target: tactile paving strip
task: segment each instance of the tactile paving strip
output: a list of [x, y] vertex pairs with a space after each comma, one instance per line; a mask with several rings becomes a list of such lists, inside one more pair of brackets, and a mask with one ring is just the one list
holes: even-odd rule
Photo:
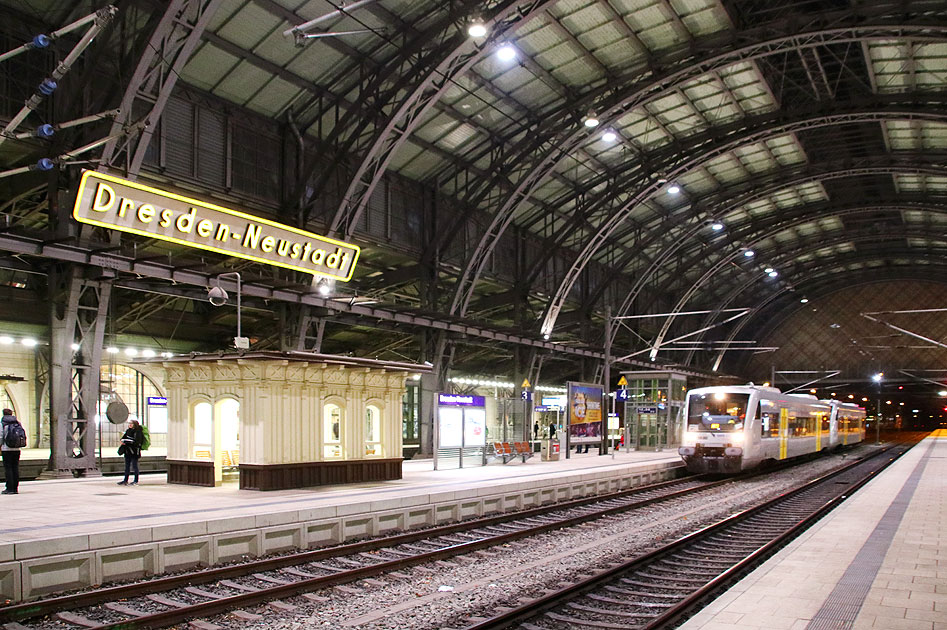
[[936, 441], [931, 441], [926, 452], [916, 466], [896, 497], [822, 606], [806, 626], [806, 630], [848, 630], [853, 627], [855, 619], [858, 614], [883, 562], [886, 553], [895, 535], [922, 476]]

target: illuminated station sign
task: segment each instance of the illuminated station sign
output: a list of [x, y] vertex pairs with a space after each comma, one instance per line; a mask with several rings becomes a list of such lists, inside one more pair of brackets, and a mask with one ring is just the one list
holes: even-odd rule
[[356, 246], [216, 205], [182, 196], [98, 172], [85, 171], [79, 185], [73, 216], [79, 222], [154, 238], [325, 277], [348, 281], [352, 276], [360, 251]]

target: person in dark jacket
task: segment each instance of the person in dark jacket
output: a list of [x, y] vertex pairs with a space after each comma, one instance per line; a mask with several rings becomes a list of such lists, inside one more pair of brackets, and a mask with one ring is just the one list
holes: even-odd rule
[[[123, 453], [125, 460], [125, 472], [123, 481], [117, 483], [118, 485], [137, 485], [139, 481], [139, 461], [141, 453], [141, 447], [144, 441], [144, 433], [138, 421], [132, 418], [128, 423], [128, 427], [123, 435], [121, 439], [122, 446], [119, 450]], [[129, 473], [134, 471], [134, 480], [129, 484]]]
[[19, 424], [11, 409], [2, 409], [2, 435], [0, 435], [0, 453], [2, 457], [5, 475], [6, 488], [0, 494], [18, 494], [19, 471], [20, 449], [7, 446], [6, 441], [7, 433], [12, 425]]

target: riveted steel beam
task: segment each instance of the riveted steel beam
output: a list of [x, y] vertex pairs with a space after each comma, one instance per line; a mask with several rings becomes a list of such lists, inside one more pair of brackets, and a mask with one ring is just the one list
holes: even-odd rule
[[[762, 141], [779, 134], [789, 134], [831, 126], [883, 120], [920, 118], [930, 120], [944, 120], [945, 116], [936, 108], [908, 107], [879, 108], [869, 111], [840, 113], [825, 115], [804, 115], [794, 120], [788, 116], [769, 117], [768, 123], [754, 124], [754, 119], [743, 120], [744, 131], [732, 134], [698, 146], [688, 143], [693, 149], [677, 153], [669, 161], [660, 162], [667, 167], [664, 171], [669, 179], [679, 177], [698, 165], [730, 152], [741, 146]], [[607, 239], [625, 218], [630, 210], [662, 189], [663, 183], [652, 179], [649, 173], [640, 173], [637, 182], [629, 182], [630, 195], [618, 200], [603, 200], [614, 205], [607, 211], [597, 230], [580, 251], [560, 283], [547, 308], [541, 331], [546, 334], [554, 328], [556, 319], [572, 288], [582, 272]]]
[[[517, 182], [513, 193], [499, 203], [491, 223], [472, 252], [458, 282], [450, 314], [463, 314], [486, 263], [502, 234], [512, 221], [520, 205], [530, 197], [562, 160], [588, 140], [588, 132], [582, 127], [579, 112], [594, 108], [605, 126], [613, 124], [624, 115], [688, 81], [734, 64], [798, 49], [881, 38], [896, 39], [912, 36], [931, 41], [943, 41], [947, 36], [947, 25], [938, 26], [926, 16], [906, 20], [902, 4], [880, 3], [863, 12], [864, 7], [851, 11], [813, 16], [808, 24], [785, 22], [741, 33], [729, 33], [705, 40], [697, 40], [684, 49], [668, 55], [661, 67], [665, 68], [665, 74], [643, 80], [616, 81], [602, 89], [586, 95], [577, 103], [569, 103], [567, 109], [548, 113], [541, 129], [530, 130], [523, 142], [529, 146], [508, 152], [506, 163], [497, 166], [494, 178], [503, 177]], [[466, 200], [474, 206], [496, 188], [490, 180], [481, 182]], [[629, 76], [640, 77], [636, 68]], [[449, 229], [449, 234], [456, 234], [458, 229]]]
[[169, 98], [179, 77], [208, 24], [222, 0], [172, 0], [167, 6], [141, 57], [123, 96], [117, 115], [108, 136], [112, 138], [104, 146], [100, 164], [122, 171], [129, 179], [136, 179], [152, 136]]

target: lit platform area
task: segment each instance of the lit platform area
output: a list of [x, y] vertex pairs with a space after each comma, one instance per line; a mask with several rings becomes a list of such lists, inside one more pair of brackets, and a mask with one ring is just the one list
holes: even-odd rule
[[[47, 468], [50, 455], [50, 449], [27, 448], [21, 449], [20, 472], [20, 480], [32, 480], [38, 478]], [[167, 472], [167, 467], [165, 461], [167, 449], [163, 447], [153, 447], [144, 452], [139, 464], [142, 473]], [[101, 457], [96, 458], [103, 475], [121, 474], [124, 470], [124, 457], [117, 455], [117, 447], [107, 447], [102, 449]], [[0, 469], [0, 479], [3, 479], [3, 471]]]
[[296, 548], [313, 548], [362, 537], [539, 505], [559, 500], [618, 490], [675, 477], [682, 463], [674, 451], [622, 453], [600, 456], [594, 452], [556, 461], [541, 461], [538, 454], [529, 460], [471, 468], [435, 471], [431, 460], [405, 461], [401, 480], [262, 493], [238, 489], [235, 483], [209, 488], [166, 484], [165, 474], [142, 475], [137, 487], [116, 486], [116, 477], [21, 482], [19, 495], [4, 497], [4, 513], [11, 515], [0, 527], [0, 598], [17, 601], [54, 592], [203, 565], [209, 565]]
[[947, 430], [937, 430], [841, 506], [685, 624], [684, 630], [780, 629], [803, 630], [941, 630], [947, 627]]

